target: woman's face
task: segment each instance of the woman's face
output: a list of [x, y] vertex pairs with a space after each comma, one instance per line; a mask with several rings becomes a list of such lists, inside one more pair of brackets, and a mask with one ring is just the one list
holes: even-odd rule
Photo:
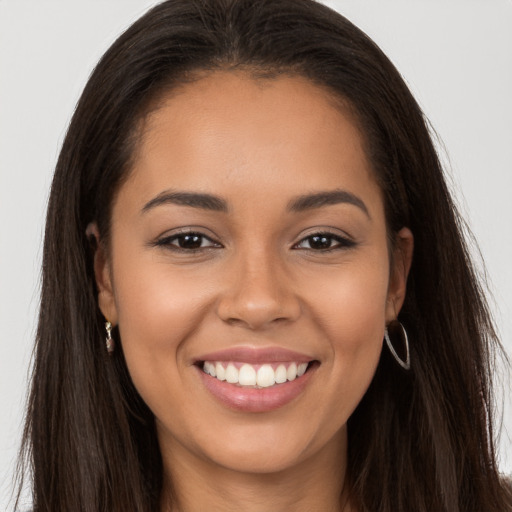
[[242, 472], [274, 472], [308, 461], [343, 454], [346, 441], [346, 423], [368, 387], [378, 364], [386, 322], [395, 319], [403, 300], [412, 240], [408, 230], [401, 231], [393, 265], [390, 261], [382, 195], [365, 154], [361, 135], [351, 116], [318, 87], [299, 77], [255, 80], [245, 73], [217, 72], [171, 92], [145, 122], [132, 173], [120, 189], [113, 206], [111, 243], [108, 259], [100, 251], [95, 258], [100, 307], [107, 318], [118, 326], [126, 361], [135, 386], [155, 416], [164, 463], [169, 453]]

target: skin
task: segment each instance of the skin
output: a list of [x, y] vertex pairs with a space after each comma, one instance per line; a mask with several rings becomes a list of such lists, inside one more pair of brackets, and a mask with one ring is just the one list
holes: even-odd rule
[[[404, 227], [398, 234], [391, 267], [382, 195], [364, 151], [363, 138], [350, 113], [323, 90], [302, 78], [255, 79], [243, 72], [215, 72], [169, 93], [146, 119], [131, 174], [119, 190], [113, 208], [109, 251], [100, 246], [95, 261], [100, 307], [105, 317], [118, 326], [125, 356], [134, 385], [155, 415], [166, 476], [161, 510], [262, 511], [352, 510], [344, 483], [347, 445], [346, 423], [371, 382], [382, 350], [385, 325], [396, 318], [404, 299], [413, 243], [412, 233]], [[194, 363], [201, 354], [234, 346], [279, 347], [303, 353], [320, 362], [304, 391], [289, 404], [270, 412], [252, 413], [229, 409], [213, 397], [202, 384]], [[214, 194], [227, 203], [227, 211], [217, 211], [166, 202], [145, 208], [154, 198], [169, 190]], [[343, 202], [292, 212], [288, 204], [300, 195], [343, 189], [361, 200], [364, 206]], [[184, 230], [204, 234], [199, 250], [179, 249], [179, 239], [171, 238]], [[312, 234], [329, 233], [326, 249], [312, 247]], [[176, 498], [173, 509], [170, 504], [170, 481]], [[94, 224], [91, 230], [102, 240]]]

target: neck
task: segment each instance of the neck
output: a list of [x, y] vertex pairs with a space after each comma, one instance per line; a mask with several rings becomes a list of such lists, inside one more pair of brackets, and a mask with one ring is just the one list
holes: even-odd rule
[[191, 454], [177, 442], [167, 453], [172, 453], [172, 457], [166, 457], [163, 451], [164, 469], [164, 485], [161, 503], [161, 512], [192, 512], [208, 510], [210, 512], [267, 512], [271, 510], [275, 512], [304, 512], [314, 510], [321, 510], [327, 512], [356, 512], [350, 507], [348, 489], [344, 487], [346, 468], [346, 432], [344, 431], [332, 439], [320, 452], [307, 459], [300, 461], [292, 467], [281, 471], [265, 473], [255, 473], [235, 471]]

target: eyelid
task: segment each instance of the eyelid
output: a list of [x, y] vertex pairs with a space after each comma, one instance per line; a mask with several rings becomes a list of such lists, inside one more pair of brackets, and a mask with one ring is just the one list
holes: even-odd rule
[[[357, 245], [356, 241], [349, 235], [345, 233], [340, 233], [337, 229], [336, 232], [332, 229], [326, 228], [317, 228], [307, 233], [302, 235], [299, 241], [293, 244], [292, 249], [301, 250], [305, 250], [319, 253], [322, 252], [326, 252], [339, 249], [341, 250], [345, 249], [349, 249]], [[333, 239], [338, 242], [336, 245], [324, 249], [302, 248], [298, 246], [314, 236], [322, 236]]]
[[[214, 236], [205, 233], [208, 229], [201, 227], [191, 226], [189, 227], [182, 227], [167, 231], [162, 235], [158, 236], [150, 245], [158, 247], [164, 247], [181, 252], [191, 252], [225, 247]], [[334, 228], [317, 227], [319, 228], [312, 228], [309, 232], [303, 233], [300, 239], [292, 245], [292, 249], [310, 251], [320, 253], [340, 249], [348, 249], [354, 247], [358, 243], [349, 235]], [[187, 249], [171, 243], [181, 237], [179, 236], [196, 235], [210, 242], [210, 245]], [[337, 242], [334, 246], [322, 249], [308, 248], [304, 248], [298, 247], [311, 238], [316, 236], [323, 236], [332, 239]]]
[[[192, 226], [188, 227], [177, 228], [174, 230], [166, 231], [165, 234], [158, 236], [154, 242], [151, 245], [158, 247], [165, 247], [177, 251], [181, 251], [190, 253], [195, 251], [204, 250], [215, 248], [221, 248], [224, 246], [211, 235], [205, 233], [204, 231], [209, 231], [204, 228]], [[180, 237], [188, 235], [196, 235], [211, 242], [211, 245], [203, 247], [199, 247], [194, 249], [187, 249], [171, 243], [172, 241], [176, 240]]]

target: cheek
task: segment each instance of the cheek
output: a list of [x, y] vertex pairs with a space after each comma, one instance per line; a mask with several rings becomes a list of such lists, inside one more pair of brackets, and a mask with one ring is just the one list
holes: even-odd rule
[[364, 339], [373, 338], [375, 334], [384, 332], [387, 301], [388, 279], [388, 271], [382, 261], [376, 260], [374, 264], [350, 265], [316, 282], [320, 284], [312, 288], [309, 294], [309, 302], [316, 305], [314, 309], [319, 323], [329, 333], [329, 337], [334, 340], [340, 338], [348, 347], [356, 350], [364, 345]]
[[385, 328], [388, 280], [387, 267], [380, 262], [373, 265], [353, 266], [345, 272], [340, 271], [337, 279], [324, 279], [321, 286], [317, 287], [309, 296], [310, 304], [316, 304], [310, 308], [315, 313], [315, 323], [319, 328], [323, 337], [329, 342], [330, 357], [326, 358], [331, 364], [332, 377], [339, 382], [339, 386], [332, 387], [344, 395], [343, 403], [348, 404], [354, 409], [373, 378], [381, 353]]
[[[145, 261], [145, 257], [134, 256], [129, 258], [124, 257], [113, 263], [117, 273], [114, 276], [116, 305], [118, 310], [119, 328], [125, 357], [130, 374], [135, 385], [139, 392], [151, 407], [151, 390], [158, 389], [171, 394], [181, 379], [184, 367], [178, 363], [182, 360], [187, 340], [192, 337], [200, 324], [209, 300], [208, 288], [202, 285], [202, 281], [184, 278], [182, 272], [171, 272], [167, 264], [156, 261]], [[164, 385], [169, 389], [163, 390]]]

